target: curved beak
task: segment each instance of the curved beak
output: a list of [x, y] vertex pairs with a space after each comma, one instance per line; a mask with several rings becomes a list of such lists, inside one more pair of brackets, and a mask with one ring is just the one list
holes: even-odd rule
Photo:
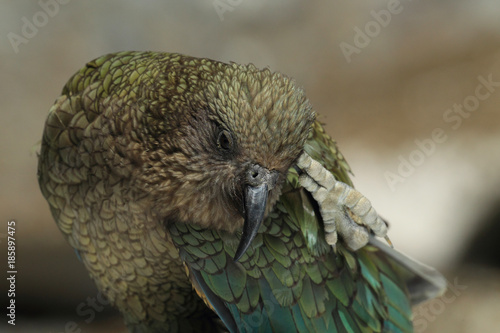
[[244, 205], [244, 223], [242, 236], [234, 257], [234, 261], [237, 262], [246, 251], [255, 237], [262, 222], [263, 221], [266, 208], [268, 195], [268, 186], [266, 182], [257, 186], [247, 185], [245, 190]]

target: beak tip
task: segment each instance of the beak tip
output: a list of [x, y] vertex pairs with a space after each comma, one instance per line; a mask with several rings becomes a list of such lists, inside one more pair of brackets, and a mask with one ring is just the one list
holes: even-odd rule
[[243, 255], [245, 251], [237, 251], [234, 256], [233, 259], [234, 262], [238, 262], [241, 258]]

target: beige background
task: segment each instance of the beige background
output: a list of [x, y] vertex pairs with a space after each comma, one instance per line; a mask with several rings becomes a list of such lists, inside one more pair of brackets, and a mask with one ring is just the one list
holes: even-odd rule
[[[39, 191], [36, 178], [36, 156], [46, 114], [67, 79], [88, 61], [103, 54], [123, 50], [153, 50], [177, 52], [225, 61], [252, 62], [261, 67], [267, 66], [296, 78], [305, 89], [330, 134], [338, 141], [355, 174], [354, 183], [372, 202], [380, 213], [391, 222], [391, 238], [397, 248], [441, 270], [455, 287], [443, 298], [426, 304], [415, 312], [419, 332], [487, 332], [500, 325], [500, 269], [477, 264], [482, 256], [475, 253], [466, 265], [463, 260], [473, 242], [483, 244], [484, 238], [473, 238], [488, 221], [498, 224], [500, 196], [500, 87], [493, 87], [475, 109], [450, 122], [450, 107], [472, 101], [477, 88], [483, 96], [487, 90], [478, 87], [480, 77], [500, 83], [500, 4], [494, 0], [464, 1], [392, 1], [394, 14], [380, 25], [372, 12], [387, 11], [388, 1], [277, 1], [250, 0], [164, 1], [69, 1], [41, 0], [46, 8], [35, 1], [1, 2], [0, 7], [0, 220], [1, 263], [4, 268], [6, 221], [13, 219], [17, 222], [17, 325], [13, 331], [2, 314], [1, 331], [32, 332], [101, 332], [124, 329], [120, 318], [109, 308], [102, 309], [98, 296], [83, 267], [60, 234]], [[416, 165], [391, 187], [386, 178], [388, 173], [397, 174], [402, 159], [415, 161]], [[358, 47], [357, 52], [346, 58], [341, 49], [342, 42]], [[442, 129], [439, 142], [429, 143], [436, 128]], [[355, 32], [366, 28], [371, 35], [363, 40]], [[218, 13], [213, 4], [228, 4], [224, 13]], [[427, 155], [414, 141], [427, 142]], [[0, 291], [3, 296], [7, 287], [3, 278]], [[37, 24], [36, 30], [26, 28], [30, 24]], [[18, 45], [11, 41], [26, 38]], [[92, 311], [92, 298], [97, 298]]]

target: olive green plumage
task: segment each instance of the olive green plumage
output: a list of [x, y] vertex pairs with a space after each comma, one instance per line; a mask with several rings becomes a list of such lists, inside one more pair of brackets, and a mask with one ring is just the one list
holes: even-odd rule
[[[213, 308], [230, 330], [271, 332], [411, 331], [410, 295], [407, 286], [411, 273], [404, 273], [396, 262], [375, 246], [368, 246], [355, 253], [339, 244], [336, 253], [325, 241], [317, 204], [299, 184], [293, 165], [303, 150], [333, 173], [338, 180], [350, 184], [349, 167], [335, 145], [318, 122], [303, 91], [288, 77], [249, 65], [227, 64], [175, 54], [148, 52], [123, 52], [104, 56], [90, 62], [70, 79], [49, 112], [42, 141], [38, 170], [40, 188], [59, 227], [70, 244], [77, 250], [96, 285], [123, 314], [130, 330], [136, 332], [160, 332], [221, 331], [222, 324], [204, 302]], [[239, 242], [247, 204], [246, 190], [256, 167], [265, 169], [267, 217], [249, 248], [238, 263], [233, 260]]]

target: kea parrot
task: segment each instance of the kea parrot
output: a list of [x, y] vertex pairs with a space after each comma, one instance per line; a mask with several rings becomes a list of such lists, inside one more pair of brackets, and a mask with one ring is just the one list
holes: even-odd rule
[[89, 62], [69, 79], [49, 112], [44, 129], [38, 167], [39, 185], [60, 230], [81, 259], [97, 287], [122, 314], [129, 331], [137, 332], [413, 332], [411, 306], [442, 293], [447, 283], [438, 272], [399, 253], [381, 239], [387, 236], [387, 225], [364, 196], [352, 187], [349, 167], [334, 141], [326, 134], [302, 88], [292, 79], [282, 74], [250, 65], [227, 63], [173, 53], [149, 52], [123, 52], [106, 55]]

